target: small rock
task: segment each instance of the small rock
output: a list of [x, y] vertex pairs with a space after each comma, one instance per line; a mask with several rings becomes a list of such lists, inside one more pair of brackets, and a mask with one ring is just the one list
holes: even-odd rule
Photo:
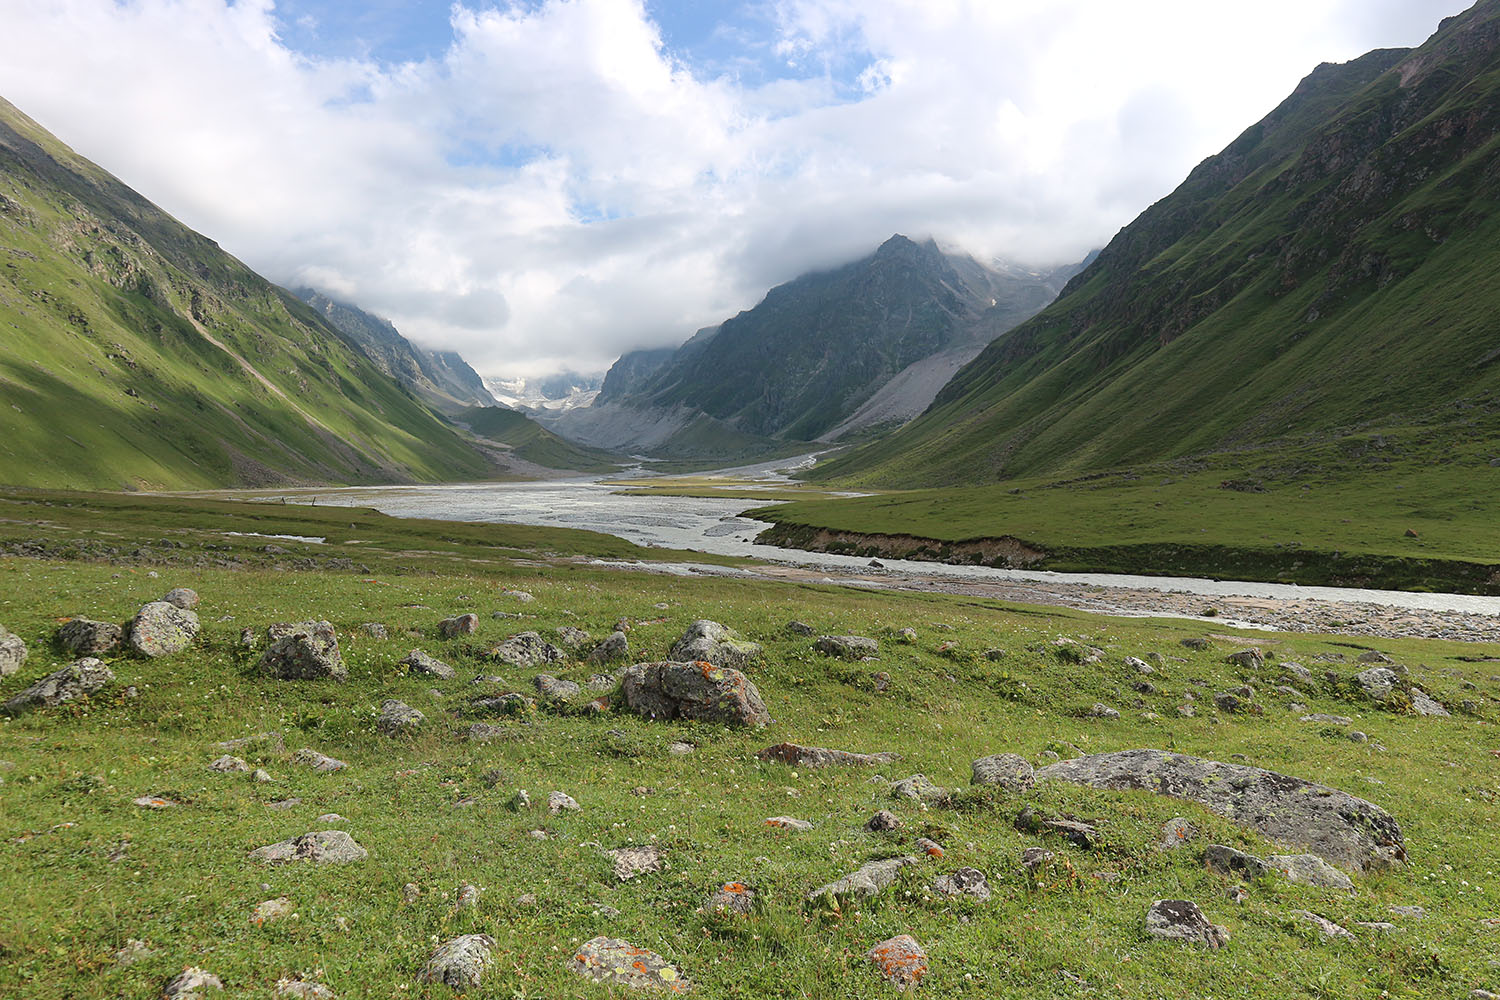
[[657, 990], [675, 993], [686, 993], [692, 985], [662, 956], [619, 939], [600, 936], [587, 941], [579, 947], [567, 964], [571, 970], [596, 983], [613, 984], [635, 989]]
[[754, 684], [739, 671], [728, 667], [717, 667], [708, 662], [683, 663], [669, 662], [635, 664], [625, 671], [622, 678], [622, 692], [627, 706], [636, 713], [655, 720], [680, 718], [721, 724], [758, 726], [768, 724], [770, 716]]
[[496, 942], [488, 934], [468, 934], [446, 941], [435, 950], [418, 976], [420, 982], [441, 983], [457, 991], [479, 986], [484, 974], [492, 961], [492, 950]]
[[1004, 659], [1007, 655], [1005, 650], [1001, 648], [989, 648], [984, 651], [983, 655], [984, 659], [990, 662], [997, 662]]
[[1201, 651], [1209, 649], [1211, 644], [1208, 639], [1200, 637], [1189, 637], [1180, 640], [1181, 645], [1191, 650], [1197, 651]]
[[786, 764], [792, 766], [812, 769], [833, 766], [874, 766], [900, 761], [900, 755], [892, 752], [883, 752], [870, 754], [799, 745], [792, 743], [782, 743], [762, 749], [755, 755], [759, 760]]
[[8, 631], [4, 626], [0, 626], [0, 677], [9, 676], [19, 671], [26, 661], [28, 654], [28, 650], [24, 641], [18, 636]]
[[364, 860], [369, 853], [344, 831], [331, 830], [318, 832], [311, 832], [257, 849], [249, 854], [250, 859], [272, 864], [302, 861], [311, 861], [317, 863], [348, 863]]
[[1354, 719], [1345, 716], [1319, 713], [1314, 713], [1300, 716], [1299, 721], [1309, 723], [1316, 723], [1335, 726], [1350, 726]]
[[1177, 817], [1170, 820], [1163, 826], [1161, 844], [1164, 849], [1171, 850], [1189, 843], [1197, 834], [1197, 827], [1189, 820], [1182, 817]]
[[1390, 913], [1400, 917], [1412, 919], [1424, 919], [1427, 915], [1425, 910], [1422, 906], [1406, 905], [1393, 905], [1388, 908]]
[[389, 638], [389, 631], [385, 623], [373, 622], [362, 623], [360, 628], [369, 638], [380, 640], [385, 640]]
[[1022, 852], [1022, 865], [1029, 872], [1035, 873], [1040, 868], [1055, 858], [1054, 852], [1038, 847], [1029, 847]]
[[294, 911], [293, 902], [287, 897], [279, 897], [274, 899], [266, 900], [256, 905], [248, 921], [258, 927], [289, 917]]
[[814, 828], [813, 824], [803, 820], [785, 816], [770, 817], [764, 821], [766, 826], [800, 832], [808, 831]]
[[1355, 940], [1354, 935], [1343, 927], [1321, 916], [1305, 910], [1292, 910], [1288, 915], [1312, 925], [1322, 937], [1330, 939], [1338, 939]]
[[309, 748], [302, 748], [295, 752], [291, 759], [293, 763], [309, 766], [315, 771], [327, 773], [345, 769], [348, 765], [344, 762], [325, 755]]
[[888, 690], [892, 682], [891, 676], [888, 672], [882, 671], [872, 673], [871, 678], [872, 686], [877, 693], [883, 693]]
[[541, 674], [534, 679], [534, 684], [541, 698], [546, 701], [555, 703], [569, 701], [581, 694], [582, 689], [576, 682], [561, 680], [548, 674]]
[[677, 756], [684, 756], [692, 754], [698, 749], [694, 744], [684, 741], [673, 741], [668, 745], [667, 749], [670, 754]]
[[916, 842], [916, 848], [926, 856], [940, 859], [945, 856], [945, 850], [935, 841], [926, 837], [921, 837]]
[[913, 629], [909, 627], [903, 627], [898, 634], [903, 642], [909, 643], [913, 643], [917, 641], [918, 637], [918, 633]]
[[1354, 921], [1353, 926], [1378, 933], [1387, 934], [1394, 934], [1403, 933], [1404, 929], [1393, 923], [1388, 922], [1368, 921]]
[[249, 764], [241, 758], [229, 755], [224, 755], [211, 762], [208, 766], [210, 770], [222, 773], [245, 773], [251, 770]]
[[808, 899], [814, 900], [820, 897], [846, 895], [864, 897], [872, 897], [892, 885], [903, 868], [919, 864], [918, 858], [909, 856], [868, 862], [852, 874], [809, 892]]
[[1016, 754], [1004, 753], [977, 759], [971, 763], [972, 784], [997, 786], [1009, 791], [1024, 791], [1034, 785], [1034, 770], [1030, 763]]
[[549, 813], [556, 814], [566, 811], [580, 811], [581, 807], [572, 797], [560, 791], [554, 791], [549, 794], [547, 805]]
[[940, 804], [946, 802], [950, 796], [948, 790], [933, 783], [924, 775], [919, 773], [891, 784], [890, 791], [893, 796], [924, 802], [930, 804]]
[[310, 621], [297, 623], [278, 623], [267, 627], [268, 646], [258, 663], [261, 672], [281, 680], [306, 680], [329, 679], [341, 682], [347, 680], [348, 672], [341, 656], [334, 627], [327, 621]]
[[183, 610], [195, 610], [201, 601], [197, 592], [189, 588], [179, 587], [168, 591], [160, 600]]
[[1303, 854], [1299, 855], [1270, 855], [1266, 860], [1268, 865], [1292, 882], [1324, 888], [1333, 888], [1352, 892], [1354, 888], [1352, 881], [1346, 874], [1315, 855]]
[[919, 944], [911, 935], [902, 934], [877, 944], [866, 954], [870, 961], [875, 964], [883, 978], [901, 991], [917, 987], [928, 970], [926, 955]]
[[425, 714], [396, 699], [387, 699], [382, 702], [379, 716], [376, 721], [376, 728], [380, 733], [390, 736], [415, 731], [425, 719]]
[[1186, 900], [1156, 900], [1146, 914], [1145, 928], [1148, 934], [1161, 939], [1183, 943], [1200, 945], [1213, 949], [1220, 948], [1229, 941], [1229, 933], [1222, 926], [1211, 924], [1196, 903]]
[[612, 861], [614, 876], [622, 882], [642, 875], [657, 872], [663, 867], [662, 853], [655, 845], [646, 845], [621, 848], [606, 852]]
[[14, 716], [33, 708], [42, 707], [50, 708], [95, 693], [114, 680], [114, 673], [97, 658], [86, 657], [56, 671], [37, 681], [5, 703], [0, 712]]
[[698, 620], [693, 622], [668, 652], [668, 660], [683, 662], [709, 662], [716, 666], [743, 670], [762, 653], [762, 648], [719, 623], [708, 620]]
[[274, 995], [279, 998], [292, 998], [292, 1000], [335, 1000], [336, 995], [332, 989], [322, 984], [307, 981], [282, 978], [276, 983]]
[[275, 780], [268, 771], [259, 768], [253, 771], [251, 780], [256, 783], [271, 783]]
[[528, 631], [513, 635], [492, 649], [489, 654], [494, 659], [522, 668], [529, 668], [546, 664], [562, 662], [566, 659], [566, 654], [559, 648], [545, 641], [537, 632]]
[[413, 649], [399, 663], [407, 668], [408, 673], [423, 674], [433, 676], [446, 680], [454, 678], [455, 674], [454, 668], [419, 649]]
[[453, 910], [455, 912], [476, 906], [482, 891], [478, 886], [465, 882], [458, 890]]
[[1128, 668], [1142, 675], [1150, 675], [1155, 672], [1155, 668], [1146, 662], [1138, 658], [1128, 656], [1124, 658], [1124, 665]]
[[409, 904], [414, 903], [420, 896], [421, 892], [420, 888], [417, 884], [409, 882], [404, 885], [402, 891], [402, 898], [404, 903]]
[[520, 603], [525, 604], [533, 603], [536, 599], [531, 593], [524, 591], [507, 589], [501, 592]]
[[339, 823], [347, 822], [346, 818], [339, 814], [335, 813], [324, 813], [315, 818], [314, 822], [321, 825], [331, 825]]
[[565, 648], [572, 651], [577, 651], [592, 642], [592, 637], [588, 632], [572, 626], [562, 626], [554, 630], [561, 644]]
[[1254, 648], [1247, 648], [1235, 652], [1225, 657], [1225, 663], [1247, 670], [1260, 670], [1264, 665], [1264, 655], [1260, 649]]
[[223, 985], [218, 977], [198, 967], [190, 967], [168, 981], [163, 988], [162, 995], [163, 1000], [204, 1000], [209, 990], [222, 991]]
[[901, 828], [903, 824], [900, 818], [888, 810], [879, 810], [865, 823], [865, 829], [874, 832], [884, 832], [893, 831]]
[[709, 899], [703, 908], [709, 912], [721, 911], [742, 914], [749, 914], [754, 907], [755, 893], [740, 882], [724, 883]]
[[991, 891], [983, 873], [973, 867], [963, 867], [949, 874], [939, 876], [932, 884], [932, 890], [941, 895], [950, 896], [965, 895], [970, 896], [981, 902], [988, 901], [991, 897]]
[[[113, 652], [119, 649], [123, 640], [124, 630], [117, 624], [78, 618], [64, 623], [58, 630], [57, 641], [60, 648], [66, 653], [75, 657], [96, 656]], [[0, 629], [0, 676], [12, 672], [4, 670], [6, 634]], [[16, 642], [21, 642], [18, 638], [10, 636]]]
[[477, 614], [467, 613], [441, 620], [438, 624], [438, 633], [441, 638], [448, 639], [474, 634], [478, 631], [479, 620]]
[[627, 637], [623, 631], [614, 631], [590, 652], [588, 658], [592, 662], [604, 662], [626, 658], [629, 654], [629, 645]]
[[818, 639], [814, 646], [816, 650], [827, 655], [845, 659], [856, 660], [879, 655], [879, 646], [876, 639], [852, 635], [831, 636], [825, 635]]
[[143, 606], [128, 627], [128, 642], [132, 649], [149, 658], [173, 655], [189, 647], [199, 634], [201, 627], [196, 613], [159, 600]]
[[1215, 844], [1206, 848], [1203, 854], [1203, 861], [1206, 867], [1225, 875], [1244, 875], [1252, 878], [1270, 875], [1271, 867], [1266, 861], [1248, 853], [1223, 845]]
[[1088, 713], [1091, 717], [1110, 720], [1120, 719], [1120, 712], [1101, 703], [1095, 703]]
[[812, 626], [797, 620], [792, 620], [786, 624], [785, 629], [787, 632], [798, 635], [813, 635], [815, 630]]
[[139, 807], [156, 810], [171, 808], [175, 806], [175, 802], [159, 796], [142, 796], [133, 800], [133, 804]]
[[1395, 661], [1385, 654], [1376, 650], [1371, 650], [1359, 655], [1356, 659], [1356, 663], [1388, 665], [1393, 664]]
[[143, 941], [131, 938], [119, 949], [113, 955], [116, 964], [123, 967], [131, 965], [138, 961], [152, 956], [157, 953]]

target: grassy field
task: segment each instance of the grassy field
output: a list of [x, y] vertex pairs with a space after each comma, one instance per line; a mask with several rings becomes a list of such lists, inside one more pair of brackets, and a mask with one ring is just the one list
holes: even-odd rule
[[[87, 701], [27, 714], [0, 725], [0, 995], [32, 998], [150, 996], [187, 964], [212, 970], [235, 996], [268, 996], [281, 976], [321, 980], [343, 998], [452, 995], [415, 979], [437, 942], [464, 933], [491, 933], [499, 960], [471, 997], [610, 996], [565, 969], [578, 942], [604, 933], [662, 953], [707, 997], [874, 997], [891, 995], [863, 953], [892, 934], [913, 933], [931, 957], [921, 994], [937, 997], [1455, 997], [1499, 982], [1496, 886], [1494, 726], [1500, 647], [1417, 641], [1378, 642], [1438, 699], [1476, 707], [1451, 719], [1401, 717], [1352, 699], [1347, 683], [1273, 691], [1287, 659], [1348, 678], [1363, 647], [1329, 637], [1214, 633], [1209, 650], [1189, 651], [1178, 640], [1205, 635], [1201, 623], [1117, 619], [959, 598], [609, 572], [548, 554], [588, 551], [599, 536], [385, 519], [367, 513], [140, 498], [52, 497], [36, 504], [9, 494], [0, 509], [3, 544], [45, 535], [87, 560], [0, 557], [0, 621], [32, 647], [24, 669], [0, 683], [1, 699], [65, 661], [49, 642], [61, 620], [79, 615], [118, 622], [174, 585], [199, 590], [204, 633], [192, 650], [161, 660], [114, 657], [115, 684]], [[1385, 807], [1402, 823], [1412, 861], [1404, 869], [1356, 877], [1356, 895], [1269, 881], [1250, 883], [1243, 904], [1226, 897], [1233, 881], [1203, 868], [1196, 846], [1225, 842], [1265, 856], [1274, 845], [1188, 803], [1148, 795], [1055, 788], [1014, 795], [967, 788], [970, 760], [1006, 750], [1032, 759], [1147, 746], [1248, 762], [1343, 788]], [[471, 676], [500, 673], [507, 688], [531, 694], [533, 674], [488, 661], [485, 650], [514, 631], [580, 627], [600, 638], [625, 617], [634, 659], [659, 659], [691, 620], [718, 619], [766, 646], [750, 673], [776, 720], [762, 731], [543, 711], [495, 743], [464, 740]], [[241, 628], [316, 617], [335, 623], [351, 673], [348, 683], [268, 681], [237, 643]], [[263, 867], [245, 858], [250, 849], [311, 830], [330, 811], [371, 856], [357, 865]], [[926, 834], [946, 848], [879, 897], [833, 909], [803, 896], [872, 859], [908, 852]], [[1210, 952], [1149, 940], [1141, 922], [1153, 898], [1193, 898], [1233, 935], [1226, 949]], [[905, 756], [890, 768], [807, 771], [755, 761], [754, 752], [780, 740]], [[1024, 806], [1091, 819], [1102, 835], [1091, 851], [1016, 831], [1012, 821]], [[881, 640], [878, 664], [828, 660], [783, 626], [797, 617], [821, 633], [861, 633]], [[356, 570], [295, 568], [322, 548], [283, 540], [285, 557], [230, 531], [341, 536], [339, 552], [361, 551]], [[276, 730], [286, 746], [236, 751], [273, 775], [270, 785], [206, 769], [219, 741]], [[666, 870], [619, 883], [601, 850], [652, 842], [666, 850]], [[926, 890], [935, 875], [969, 864], [987, 873], [994, 899], [951, 902]], [[926, 808], [892, 799], [885, 782], [917, 772], [962, 791], [951, 804]], [[712, 890], [739, 880], [759, 893], [758, 909], [742, 919], [697, 912]], [[373, 722], [382, 699], [399, 698], [428, 715], [414, 737], [379, 736]], [[397, 661], [418, 646], [458, 668], [455, 681], [407, 676]], [[1209, 695], [1250, 682], [1264, 716], [1218, 714]], [[1167, 853], [1155, 847], [1164, 822], [1186, 815], [1203, 831], [1193, 847]], [[1289, 702], [1351, 717], [1370, 740], [1354, 743], [1339, 728], [1300, 722]], [[582, 804], [577, 814], [508, 808], [523, 787], [536, 802], [561, 789]], [[1356, 941], [1324, 940], [1290, 913], [1310, 909], [1355, 930]], [[344, 772], [318, 775], [289, 761], [304, 746], [349, 762]], [[476, 636], [438, 639], [438, 620], [472, 610], [482, 621]], [[1264, 671], [1247, 673], [1223, 658], [1250, 641], [1272, 655]], [[296, 913], [260, 927], [249, 918], [257, 903], [285, 895]], [[1056, 654], [1059, 636], [1103, 649], [1100, 663], [1074, 663]], [[1122, 657], [1164, 654], [1147, 693]], [[1044, 844], [1057, 858], [1035, 877], [1022, 874], [1020, 852]], [[892, 834], [862, 830], [877, 808], [892, 808], [906, 824]], [[132, 937], [153, 953], [125, 967], [113, 955]], [[765, 827], [778, 814], [816, 824], [800, 835]], [[484, 889], [473, 908], [454, 910], [462, 883]], [[573, 661], [551, 671], [581, 681], [596, 668]], [[130, 804], [144, 794], [179, 803], [157, 812]], [[198, 557], [243, 559], [241, 569], [190, 565]], [[1424, 906], [1425, 920], [1391, 916], [1391, 905]], [[1088, 717], [1095, 701], [1122, 711], [1115, 721]], [[1353, 921], [1393, 921], [1393, 935], [1353, 927]], [[358, 626], [385, 622], [392, 638], [372, 640]], [[674, 739], [697, 746], [685, 757], [667, 752]], [[1197, 715], [1176, 714], [1193, 692]]]

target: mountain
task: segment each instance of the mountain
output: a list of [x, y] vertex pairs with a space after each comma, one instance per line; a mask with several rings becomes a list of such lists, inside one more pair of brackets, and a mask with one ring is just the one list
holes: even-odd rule
[[469, 408], [454, 415], [455, 423], [477, 436], [486, 447], [494, 449], [493, 456], [497, 464], [513, 474], [546, 478], [562, 470], [584, 473], [606, 473], [619, 471], [625, 465], [616, 454], [567, 441], [548, 430], [524, 413], [503, 407], [489, 406]]
[[943, 390], [923, 416], [893, 435], [829, 462], [815, 477], [893, 486], [995, 482], [1021, 476], [1064, 474], [1268, 448], [1288, 457], [1303, 449], [1366, 451], [1404, 442], [1405, 449], [1500, 435], [1500, 92], [1500, 0], [1485, 0], [1443, 25], [1419, 50], [1377, 50], [1347, 64], [1319, 66], [1276, 110], [1195, 169], [1181, 186], [1126, 227], [1044, 312], [992, 343]]
[[350, 304], [332, 299], [313, 289], [304, 287], [293, 290], [296, 295], [315, 309], [333, 326], [345, 334], [384, 372], [412, 391], [433, 408], [450, 415], [472, 406], [487, 406], [495, 403], [480, 377], [457, 353], [449, 351], [438, 352], [418, 347], [406, 340], [389, 321], [373, 315]]
[[572, 371], [566, 371], [538, 378], [515, 377], [509, 378], [495, 376], [487, 377], [482, 381], [493, 399], [508, 407], [530, 411], [563, 411], [590, 405], [599, 393], [603, 376], [597, 374], [587, 375]]
[[562, 434], [606, 447], [637, 448], [666, 457], [729, 457], [833, 438], [875, 425], [899, 422], [920, 412], [950, 375], [995, 336], [1047, 305], [1074, 269], [1042, 273], [995, 270], [966, 256], [942, 252], [932, 240], [920, 244], [897, 234], [867, 258], [830, 271], [808, 274], [771, 290], [759, 305], [698, 334], [666, 358], [658, 351], [625, 354], [606, 377], [604, 389], [592, 408], [571, 412], [551, 425]]
[[114, 489], [206, 487], [338, 482], [353, 483], [480, 478], [490, 473], [489, 462], [454, 429], [380, 370], [318, 314], [72, 151], [8, 103], [0, 99], [0, 330], [0, 481], [21, 485]]

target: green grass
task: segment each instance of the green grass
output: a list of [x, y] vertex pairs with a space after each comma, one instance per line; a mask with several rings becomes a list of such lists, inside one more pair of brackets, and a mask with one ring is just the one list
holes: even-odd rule
[[620, 471], [625, 465], [620, 456], [607, 451], [578, 444], [559, 437], [524, 414], [500, 407], [473, 407], [456, 414], [455, 421], [469, 428], [478, 436], [508, 445], [515, 456], [543, 467], [589, 473], [596, 472], [608, 473]]
[[[88, 701], [0, 724], [0, 830], [0, 994], [32, 998], [146, 996], [188, 963], [214, 970], [233, 994], [266, 995], [280, 975], [315, 975], [345, 998], [451, 995], [414, 982], [435, 941], [474, 931], [497, 938], [499, 963], [471, 997], [608, 996], [565, 971], [576, 942], [604, 933], [662, 952], [709, 997], [889, 997], [862, 954], [891, 934], [914, 933], [932, 958], [923, 996], [1051, 998], [1076, 992], [1060, 970], [1085, 978], [1100, 996], [1447, 998], [1492, 985], [1500, 938], [1478, 922], [1495, 915], [1493, 717], [1497, 647], [1415, 640], [1370, 642], [1411, 666], [1416, 680], [1443, 701], [1478, 700], [1479, 716], [1403, 718], [1348, 699], [1347, 687], [1315, 686], [1297, 697], [1311, 710], [1351, 715], [1372, 740], [1362, 744], [1298, 721], [1274, 686], [1280, 661], [1359, 652], [1350, 639], [1251, 633], [1275, 658], [1253, 677], [1222, 660], [1242, 640], [1224, 634], [1204, 653], [1179, 646], [1200, 624], [1108, 618], [963, 598], [609, 572], [546, 556], [560, 533], [534, 548], [512, 527], [379, 522], [363, 511], [290, 511], [172, 499], [153, 523], [194, 552], [271, 518], [354, 518], [372, 573], [168, 565], [149, 554], [111, 563], [0, 558], [0, 620], [33, 648], [24, 670], [0, 683], [2, 698], [64, 661], [48, 642], [63, 617], [122, 620], [172, 585], [200, 591], [204, 636], [191, 651], [161, 661], [115, 658], [116, 685]], [[869, 770], [800, 771], [754, 761], [754, 751], [781, 740], [906, 755], [884, 778], [923, 772], [940, 784], [966, 789], [970, 759], [1007, 750], [1027, 757], [1150, 746], [1249, 762], [1344, 788], [1388, 808], [1404, 826], [1411, 866], [1358, 878], [1356, 897], [1278, 883], [1252, 883], [1244, 905], [1225, 898], [1229, 881], [1202, 868], [1194, 849], [1163, 854], [1153, 846], [1165, 821], [1185, 814], [1213, 841], [1266, 853], [1274, 846], [1185, 802], [1139, 794], [1056, 789], [1017, 795], [964, 791], [952, 807], [895, 804]], [[712, 617], [765, 644], [766, 656], [750, 672], [777, 721], [761, 732], [544, 712], [507, 742], [469, 744], [456, 717], [473, 673], [502, 673], [509, 688], [529, 692], [534, 671], [495, 667], [482, 652], [514, 630], [582, 627], [601, 637], [623, 615], [635, 657], [659, 658], [691, 619]], [[322, 616], [337, 625], [352, 678], [345, 685], [266, 681], [236, 644], [242, 627]], [[12, 496], [0, 513], [7, 534], [46, 537], [86, 505], [94, 537], [143, 544], [147, 498], [20, 504]], [[805, 893], [875, 858], [907, 851], [926, 833], [948, 850], [882, 897], [836, 911], [802, 902]], [[244, 859], [252, 848], [313, 829], [312, 817], [332, 810], [372, 857], [357, 866], [260, 868]], [[350, 762], [347, 772], [315, 776], [274, 751], [245, 754], [277, 779], [268, 786], [205, 770], [219, 740], [269, 731]], [[1147, 940], [1141, 922], [1152, 898], [1191, 897], [1234, 935], [1226, 950], [1206, 953]], [[1290, 919], [1289, 910], [1310, 909], [1341, 922], [1390, 919], [1388, 906], [1416, 904], [1430, 912], [1399, 935], [1325, 944]], [[1097, 820], [1103, 843], [1090, 852], [1015, 832], [1011, 821], [1025, 804]], [[781, 628], [789, 618], [882, 640], [880, 663], [830, 661]], [[985, 905], [931, 899], [923, 888], [936, 873], [968, 864], [986, 871], [996, 899]], [[620, 885], [598, 851], [653, 840], [667, 849], [668, 870]], [[745, 920], [696, 913], [710, 891], [730, 879], [751, 884], [764, 906]], [[415, 738], [377, 736], [373, 713], [390, 696], [428, 713]], [[557, 817], [506, 808], [516, 789], [573, 794], [584, 811]], [[1265, 717], [1217, 716], [1207, 695], [1248, 681], [1259, 689]], [[403, 676], [397, 661], [417, 645], [459, 668], [455, 682]], [[1136, 694], [1123, 656], [1166, 654], [1153, 694]], [[297, 917], [259, 929], [247, 919], [256, 903], [282, 894], [294, 901]], [[1104, 648], [1098, 665], [1068, 664], [1050, 651], [1060, 635]], [[481, 615], [477, 636], [440, 641], [436, 621], [467, 610]], [[1042, 842], [1058, 857], [1037, 880], [1020, 874], [1020, 851]], [[110, 957], [130, 937], [147, 940], [157, 954], [123, 969]], [[816, 830], [796, 837], [765, 829], [763, 819], [783, 813], [814, 821]], [[889, 806], [907, 825], [887, 836], [862, 833], [864, 819]], [[465, 881], [485, 888], [476, 909], [453, 915], [452, 896]], [[182, 803], [151, 814], [129, 803], [150, 792]], [[1115, 722], [1082, 717], [1095, 700], [1123, 710]], [[393, 638], [376, 642], [357, 630], [366, 621], [386, 622]], [[1174, 714], [1189, 687], [1199, 692], [1195, 718]], [[472, 550], [468, 530], [493, 532], [494, 549]], [[581, 680], [592, 667], [569, 662], [551, 672]], [[680, 737], [699, 744], [688, 758], [665, 752]], [[492, 609], [535, 616], [521, 621], [492, 620]], [[414, 904], [400, 901], [407, 881], [423, 888]], [[265, 805], [290, 796], [304, 801], [286, 812]], [[504, 589], [529, 590], [536, 602], [520, 605]], [[890, 673], [890, 689], [876, 692], [873, 671]]]

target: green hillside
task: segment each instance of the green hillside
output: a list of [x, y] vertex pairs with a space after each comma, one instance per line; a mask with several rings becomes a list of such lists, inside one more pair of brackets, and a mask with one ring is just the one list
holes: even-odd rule
[[523, 413], [501, 407], [490, 406], [468, 408], [456, 414], [454, 420], [481, 438], [508, 446], [511, 454], [525, 461], [551, 469], [570, 470], [581, 472], [615, 472], [624, 467], [624, 463], [613, 453], [568, 441], [551, 432]]
[[0, 356], [0, 483], [73, 488], [172, 488], [324, 482], [360, 483], [484, 477], [491, 467], [459, 434], [379, 370], [305, 304], [262, 278], [66, 147], [6, 102], [0, 101]]
[[[1500, 45], [1500, 2], [1484, 0], [1414, 51], [1381, 51], [1312, 73], [1290, 98], [1123, 231], [1049, 309], [995, 342], [948, 385], [925, 414], [900, 432], [821, 466], [815, 478], [902, 487], [994, 483], [1027, 476], [1069, 474], [1273, 447], [1291, 471], [1301, 455], [1381, 429], [1396, 460], [1415, 440], [1500, 439]], [[1464, 461], [1487, 465], [1482, 448]]]

